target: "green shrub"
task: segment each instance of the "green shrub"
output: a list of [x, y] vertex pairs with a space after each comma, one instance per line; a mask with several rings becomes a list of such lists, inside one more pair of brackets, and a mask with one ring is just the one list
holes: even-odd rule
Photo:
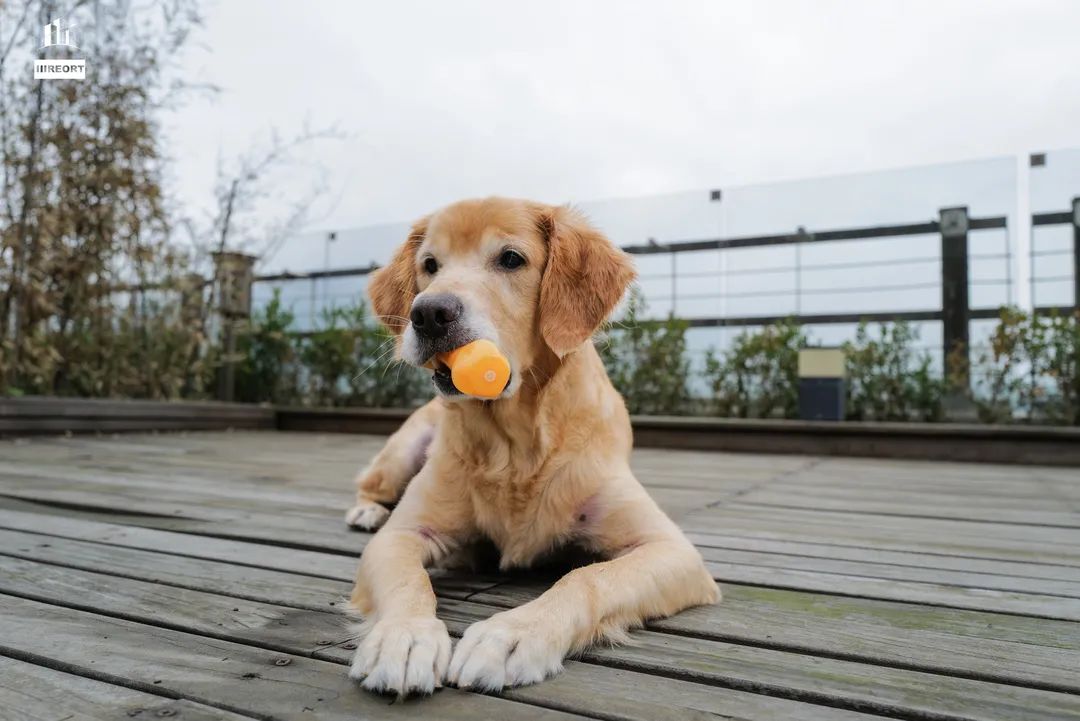
[[201, 367], [198, 358], [194, 364], [189, 361], [192, 349], [201, 343], [201, 333], [182, 321], [175, 306], [158, 299], [145, 297], [125, 307], [111, 307], [68, 318], [64, 324], [40, 324], [22, 338], [20, 367], [17, 382], [5, 388], [6, 395], [41, 395], [129, 398], [164, 400], [181, 398], [187, 382]]
[[933, 421], [941, 419], [945, 382], [931, 370], [932, 363], [929, 354], [917, 352], [913, 345], [919, 340], [919, 333], [906, 321], [880, 325], [877, 336], [872, 335], [866, 323], [860, 323], [854, 340], [843, 345], [846, 357], [847, 389], [847, 418], [854, 420], [893, 421]]
[[[408, 407], [418, 405], [431, 397], [430, 380], [425, 372], [394, 360], [393, 337], [375, 321], [362, 301], [352, 305], [323, 308], [313, 331], [305, 333], [296, 330], [294, 313], [283, 306], [279, 291], [275, 290], [270, 302], [254, 311], [251, 319], [240, 332], [237, 340], [236, 397], [238, 401], [328, 406]], [[205, 350], [205, 362], [213, 375], [221, 365], [222, 350], [214, 344]]]
[[1033, 376], [1044, 380], [1039, 386], [1047, 392], [1040, 396], [1039, 415], [1049, 422], [1075, 425], [1080, 424], [1080, 314], [1062, 315], [1053, 311], [1049, 316], [1036, 316], [1033, 320], [1032, 345], [1030, 355]]
[[348, 323], [349, 313], [347, 309], [336, 307], [327, 307], [320, 311], [316, 327], [300, 344], [299, 356], [306, 372], [306, 395], [311, 404], [326, 406], [343, 405], [347, 394], [347, 379], [358, 370], [353, 351], [359, 330]]
[[707, 354], [705, 375], [712, 392], [716, 413], [723, 416], [745, 418], [796, 417], [798, 410], [798, 382], [797, 375], [798, 351], [808, 345], [807, 337], [802, 328], [792, 320], [785, 320], [756, 331], [741, 332], [735, 339], [731, 348], [720, 358], [711, 351]]
[[298, 363], [294, 325], [295, 315], [281, 304], [280, 289], [274, 289], [272, 298], [265, 306], [256, 310], [238, 339], [237, 354], [241, 359], [236, 369], [235, 386], [236, 399], [245, 402], [267, 402], [279, 404], [291, 404], [300, 401], [300, 369]]
[[368, 313], [366, 305], [362, 301], [353, 306], [325, 308], [321, 313], [318, 327], [300, 342], [299, 356], [307, 378], [305, 396], [308, 402], [317, 405], [414, 406], [430, 397], [430, 381], [424, 371], [408, 366], [394, 358], [393, 337], [381, 328]]
[[998, 323], [991, 336], [989, 346], [975, 359], [971, 396], [981, 419], [987, 422], [1006, 422], [1014, 420], [1018, 415], [1033, 421], [1062, 424], [1080, 424], [1080, 319], [1076, 314], [1063, 315], [1055, 311], [1047, 315], [1029, 315], [1015, 308], [1006, 307], [1001, 309]]
[[989, 339], [989, 344], [972, 362], [972, 372], [968, 374], [964, 359], [950, 356], [950, 375], [954, 386], [967, 390], [970, 375], [970, 387], [969, 394], [975, 405], [980, 419], [985, 422], [996, 423], [1013, 421], [1017, 408], [1030, 409], [1031, 399], [1028, 395], [1030, 387], [1026, 381], [1023, 367], [1028, 346], [1029, 320], [1026, 314], [1014, 308], [1001, 308], [999, 321]]
[[630, 294], [625, 312], [620, 320], [608, 327], [596, 344], [611, 380], [626, 402], [631, 414], [677, 414], [686, 413], [690, 398], [688, 385], [691, 373], [686, 350], [686, 332], [689, 326], [687, 322], [670, 316], [664, 321], [641, 320], [647, 306], [639, 290], [635, 287]]
[[347, 402], [351, 405], [378, 407], [410, 407], [422, 404], [433, 396], [430, 374], [426, 371], [410, 366], [394, 357], [394, 336], [368, 314], [366, 306], [362, 302], [349, 311], [348, 317], [352, 323], [364, 330], [354, 340], [353, 353], [358, 369], [348, 379], [349, 393]]

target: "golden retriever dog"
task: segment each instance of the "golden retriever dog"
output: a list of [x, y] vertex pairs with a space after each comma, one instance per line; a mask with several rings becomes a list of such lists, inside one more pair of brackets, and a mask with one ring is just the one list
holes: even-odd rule
[[[635, 274], [630, 259], [572, 209], [519, 200], [490, 198], [458, 202], [418, 221], [390, 263], [373, 276], [369, 291], [376, 313], [395, 335], [398, 356], [409, 364], [432, 369], [437, 398], [413, 414], [359, 476], [357, 505], [346, 515], [350, 525], [378, 530], [363, 552], [349, 606], [365, 618], [350, 674], [371, 691], [427, 694], [443, 684], [488, 691], [540, 681], [561, 670], [564, 658], [596, 642], [625, 640], [627, 629], [691, 606], [718, 602], [720, 593], [696, 549], [651, 498], [629, 469], [632, 433], [626, 405], [609, 380], [591, 338], [619, 302]], [[486, 538], [499, 550], [501, 568], [526, 567], [559, 548], [580, 548], [602, 560], [572, 570], [536, 599], [471, 625], [453, 649], [445, 624], [436, 617], [436, 598], [426, 569]], [[461, 395], [437, 356], [477, 339], [492, 340], [511, 363], [511, 377], [500, 396], [485, 401]], [[384, 505], [398, 502], [391, 514]]]

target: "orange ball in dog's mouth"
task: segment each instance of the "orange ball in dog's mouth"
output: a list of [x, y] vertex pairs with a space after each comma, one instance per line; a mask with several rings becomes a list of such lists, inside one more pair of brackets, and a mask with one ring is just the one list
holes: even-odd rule
[[453, 385], [462, 393], [484, 399], [493, 399], [499, 396], [506, 387], [510, 377], [510, 363], [491, 340], [481, 339], [464, 345], [448, 353], [438, 355], [437, 360], [449, 368]]

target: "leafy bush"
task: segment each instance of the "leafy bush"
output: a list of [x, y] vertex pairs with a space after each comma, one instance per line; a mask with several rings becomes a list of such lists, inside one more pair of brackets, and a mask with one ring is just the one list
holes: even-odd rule
[[387, 406], [406, 407], [416, 405], [430, 397], [430, 383], [423, 371], [403, 365], [393, 358], [393, 338], [370, 316], [364, 303], [324, 308], [320, 314], [317, 327], [310, 333], [296, 332], [294, 314], [282, 305], [279, 292], [275, 291], [270, 301], [255, 313], [238, 343], [237, 398], [244, 401], [289, 404]]
[[872, 335], [866, 323], [860, 323], [854, 340], [843, 345], [846, 357], [847, 389], [847, 418], [854, 420], [897, 421], [934, 421], [942, 418], [942, 399], [945, 387], [944, 381], [933, 373], [930, 356], [924, 352], [920, 353], [913, 347], [919, 338], [918, 332], [906, 321], [890, 324], [881, 324], [876, 337]]
[[[193, 376], [200, 372], [201, 362], [189, 363], [190, 352], [201, 344], [201, 333], [182, 321], [176, 308], [158, 299], [144, 298], [139, 302], [105, 313], [69, 317], [64, 324], [40, 324], [23, 336], [17, 378], [2, 390], [7, 395], [37, 394], [44, 395], [164, 399], [180, 398]], [[6, 362], [0, 357], [0, 367]]]
[[964, 359], [950, 355], [950, 377], [954, 386], [966, 388], [970, 374], [970, 397], [974, 401], [981, 421], [995, 423], [1013, 421], [1016, 408], [1030, 408], [1031, 404], [1023, 369], [1024, 360], [1028, 343], [1028, 317], [1015, 308], [1003, 308], [1000, 313], [999, 321], [989, 339], [989, 345], [974, 360], [973, 373], [969, 373]]
[[236, 398], [245, 402], [268, 402], [282, 404], [296, 403], [299, 399], [299, 368], [294, 337], [295, 314], [282, 306], [279, 289], [275, 289], [271, 300], [264, 306], [254, 312], [247, 327], [240, 335], [237, 345], [238, 356], [242, 358], [236, 369]]
[[328, 307], [320, 312], [317, 327], [299, 345], [299, 356], [307, 372], [307, 397], [315, 405], [343, 405], [348, 393], [348, 379], [358, 370], [356, 361], [352, 356], [361, 327], [350, 323], [351, 308]]
[[319, 327], [299, 342], [299, 357], [307, 374], [305, 397], [310, 403], [320, 405], [414, 406], [430, 397], [430, 382], [423, 371], [406, 365], [396, 360], [393, 354], [393, 338], [380, 327], [369, 314], [364, 302], [352, 306], [326, 308], [320, 315]]
[[418, 405], [430, 399], [433, 393], [429, 373], [408, 365], [394, 357], [394, 336], [368, 314], [365, 306], [361, 303], [351, 315], [366, 330], [356, 338], [353, 350], [358, 370], [350, 376], [348, 403], [354, 405], [377, 407], [409, 407]]
[[1039, 394], [1037, 410], [1044, 419], [1053, 423], [1080, 424], [1080, 314], [1064, 315], [1054, 312], [1047, 316], [1037, 316], [1032, 319], [1032, 342], [1030, 353], [1033, 377], [1044, 379], [1039, 387], [1046, 390], [1045, 394]]
[[1041, 422], [1071, 424], [1080, 424], [1080, 317], [1053, 312], [1048, 315], [1029, 315], [1015, 308], [1003, 307], [988, 347], [976, 359], [971, 395], [981, 419], [987, 422], [1006, 422], [1014, 420], [1017, 415]]
[[631, 414], [685, 414], [690, 398], [688, 384], [691, 373], [686, 350], [686, 332], [689, 326], [687, 322], [673, 317], [660, 321], [640, 319], [647, 307], [639, 290], [635, 287], [630, 294], [623, 317], [607, 329], [596, 345], [613, 384], [623, 396]]
[[707, 356], [705, 374], [712, 391], [716, 413], [723, 416], [745, 418], [796, 417], [798, 410], [798, 351], [807, 346], [808, 341], [803, 329], [792, 320], [785, 320], [757, 331], [740, 333], [727, 353], [718, 358], [711, 350]]

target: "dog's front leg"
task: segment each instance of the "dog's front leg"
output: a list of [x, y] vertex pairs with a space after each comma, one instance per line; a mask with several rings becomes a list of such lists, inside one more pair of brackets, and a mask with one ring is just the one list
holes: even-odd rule
[[351, 608], [365, 617], [361, 630], [363, 637], [352, 662], [349, 675], [369, 690], [399, 694], [430, 693], [442, 684], [450, 657], [451, 643], [445, 624], [436, 618], [436, 600], [426, 568], [452, 551], [469, 535], [468, 520], [462, 493], [449, 490], [450, 483], [436, 483], [434, 472], [425, 467], [407, 489], [401, 502], [384, 527], [369, 542], [362, 555], [350, 604]]
[[384, 524], [391, 514], [387, 506], [395, 503], [401, 498], [408, 483], [419, 471], [426, 461], [428, 449], [443, 414], [443, 406], [437, 398], [413, 412], [366, 467], [359, 472], [355, 480], [357, 491], [355, 504], [346, 513], [346, 524], [362, 530], [375, 530]]
[[489, 690], [537, 682], [561, 670], [563, 658], [599, 640], [623, 641], [626, 629], [643, 624], [645, 619], [668, 616], [691, 606], [718, 602], [720, 593], [696, 549], [648, 497], [638, 499], [600, 519], [596, 537], [599, 546], [620, 556], [573, 570], [537, 599], [514, 609], [497, 614], [468, 628], [455, 650], [448, 674], [449, 682], [465, 688]]

